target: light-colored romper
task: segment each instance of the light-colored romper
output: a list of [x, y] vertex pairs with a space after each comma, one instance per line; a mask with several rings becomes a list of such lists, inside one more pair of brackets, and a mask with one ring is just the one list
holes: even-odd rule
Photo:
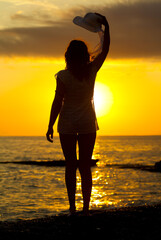
[[84, 80], [81, 81], [77, 79], [73, 76], [69, 70], [65, 70], [59, 71], [57, 74], [57, 78], [59, 82], [60, 79], [63, 83], [65, 88], [65, 92], [62, 106], [59, 117], [58, 124], [58, 132], [62, 134], [75, 134], [79, 133], [82, 134], [91, 133], [97, 131], [99, 128], [97, 122], [95, 111], [93, 98], [94, 90], [94, 85], [97, 71], [92, 66], [91, 64], [89, 77], [88, 81], [84, 79]]

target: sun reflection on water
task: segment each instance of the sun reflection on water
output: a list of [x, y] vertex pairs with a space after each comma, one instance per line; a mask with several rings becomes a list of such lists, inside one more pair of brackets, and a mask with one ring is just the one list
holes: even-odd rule
[[[108, 187], [111, 177], [109, 173], [103, 174], [101, 170], [102, 169], [101, 167], [97, 167], [92, 169], [92, 179], [93, 183], [92, 190], [90, 205], [90, 209], [94, 209], [96, 208], [98, 209], [110, 207], [116, 207], [122, 205], [122, 201], [115, 193], [111, 187], [108, 190]], [[77, 210], [81, 210], [83, 206], [82, 194], [81, 187], [81, 179], [80, 174], [81, 173], [77, 172], [77, 182], [76, 201], [76, 206]]]
[[[105, 170], [108, 159], [103, 159], [102, 155], [100, 155], [101, 150], [101, 146], [99, 145], [99, 141], [96, 141], [96, 142], [93, 154], [92, 159], [98, 159], [97, 166], [92, 168], [92, 182], [93, 182], [91, 198], [90, 205], [90, 209], [96, 209], [109, 208], [122, 207], [127, 205], [125, 200], [123, 196], [127, 194], [131, 197], [130, 202], [132, 203], [136, 201], [132, 200], [136, 197], [132, 195], [132, 189], [135, 187], [134, 184], [128, 182], [124, 176], [121, 180], [122, 170], [117, 170], [112, 168], [108, 168]], [[83, 205], [81, 186], [81, 179], [79, 171], [77, 173], [77, 183], [76, 202], [76, 206], [78, 210], [81, 210]], [[130, 183], [131, 187], [130, 191], [128, 191]], [[121, 175], [117, 175], [120, 171]]]

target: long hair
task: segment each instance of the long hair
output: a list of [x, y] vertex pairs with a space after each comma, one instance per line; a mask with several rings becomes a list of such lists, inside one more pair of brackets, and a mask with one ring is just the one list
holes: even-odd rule
[[90, 55], [88, 51], [88, 49], [86, 45], [83, 41], [79, 40], [72, 40], [69, 44], [69, 45], [65, 53], [66, 69], [68, 69], [77, 79], [81, 81], [83, 78], [87, 79], [88, 77], [88, 64], [90, 61]]

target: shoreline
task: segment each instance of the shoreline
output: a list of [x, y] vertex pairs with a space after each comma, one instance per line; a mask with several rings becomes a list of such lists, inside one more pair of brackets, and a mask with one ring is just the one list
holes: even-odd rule
[[128, 207], [116, 209], [96, 210], [90, 210], [91, 216], [86, 217], [81, 215], [81, 212], [79, 212], [74, 216], [70, 217], [66, 214], [61, 214], [57, 216], [54, 216], [29, 220], [19, 220], [15, 222], [0, 222], [0, 235], [4, 237], [1, 239], [24, 239], [22, 240], [31, 238], [35, 239], [42, 238], [46, 240], [55, 239], [65, 239], [89, 237], [91, 238], [100, 237], [104, 238], [107, 235], [109, 239], [116, 240], [134, 240], [132, 239], [161, 240], [161, 203], [156, 205], [148, 206]]

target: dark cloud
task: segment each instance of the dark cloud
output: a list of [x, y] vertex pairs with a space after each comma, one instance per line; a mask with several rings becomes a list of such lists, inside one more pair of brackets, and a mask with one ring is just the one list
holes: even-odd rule
[[161, 56], [161, 44], [160, 46], [161, 40], [161, 2], [151, 1], [153, 2], [140, 2], [127, 5], [123, 4], [116, 5], [115, 7], [109, 9], [105, 9], [104, 12], [109, 19], [110, 20], [111, 28], [112, 45], [111, 46], [112, 53], [110, 54], [114, 57], [120, 56], [123, 57], [156, 57]]
[[[111, 41], [110, 58], [123, 58], [161, 57], [161, 2], [152, 2], [138, 2], [131, 4], [120, 4], [112, 5], [98, 10], [107, 17], [110, 23]], [[96, 34], [91, 33], [72, 24], [71, 19], [76, 15], [81, 15], [90, 10], [85, 8], [79, 9], [72, 9], [68, 13], [64, 14], [64, 18], [61, 23], [55, 23], [51, 20], [46, 18], [50, 26], [44, 27], [20, 28], [4, 29], [0, 31], [0, 56], [10, 56], [14, 55], [19, 56], [33, 56], [56, 57], [61, 57], [64, 53], [65, 48], [71, 39], [81, 37], [93, 45], [97, 42], [97, 38]], [[17, 19], [20, 18], [27, 19], [27, 16], [14, 15], [13, 18]], [[91, 7], [91, 11], [95, 11], [95, 9]]]
[[67, 24], [63, 24], [65, 25], [62, 27], [55, 26], [30, 28], [15, 28], [11, 29], [3, 30], [0, 31], [0, 54], [2, 55], [15, 56], [13, 55], [22, 56], [37, 56], [56, 57], [61, 57], [65, 49], [65, 47], [71, 38], [71, 30]]

